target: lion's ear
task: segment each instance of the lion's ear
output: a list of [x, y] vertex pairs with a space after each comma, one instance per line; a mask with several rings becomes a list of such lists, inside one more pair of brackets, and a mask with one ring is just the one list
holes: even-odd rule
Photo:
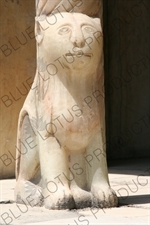
[[35, 38], [38, 44], [40, 44], [41, 43], [43, 39], [43, 35], [41, 31], [37, 29], [35, 32]]
[[94, 21], [99, 25], [101, 25], [101, 21], [100, 18], [93, 18]]
[[35, 35], [37, 43], [40, 44], [42, 42], [44, 34], [43, 32], [47, 29], [48, 26], [46, 20], [46, 16], [42, 15], [44, 16], [35, 17]]
[[102, 28], [101, 19], [99, 18], [93, 18], [94, 21], [97, 27], [98, 26], [100, 29], [102, 33]]

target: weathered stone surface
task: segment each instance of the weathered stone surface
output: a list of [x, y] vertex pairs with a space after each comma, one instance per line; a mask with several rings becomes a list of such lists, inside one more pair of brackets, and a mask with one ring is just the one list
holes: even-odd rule
[[15, 151], [17, 125], [18, 115], [24, 101], [29, 91], [34, 77], [35, 71], [35, 49], [34, 26], [35, 8], [35, 4], [34, 0], [26, 1], [21, 0], [7, 1], [0, 1], [0, 66], [0, 121], [1, 126], [0, 135], [0, 178], [14, 177], [15, 173], [15, 161], [16, 155]]

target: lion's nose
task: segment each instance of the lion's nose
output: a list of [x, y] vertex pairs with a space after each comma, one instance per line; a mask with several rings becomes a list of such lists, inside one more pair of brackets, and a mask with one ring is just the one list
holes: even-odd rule
[[76, 30], [77, 31], [72, 32], [72, 34], [70, 40], [73, 44], [75, 47], [79, 47], [80, 48], [84, 47], [85, 43], [85, 40], [83, 35], [81, 31], [80, 32]]

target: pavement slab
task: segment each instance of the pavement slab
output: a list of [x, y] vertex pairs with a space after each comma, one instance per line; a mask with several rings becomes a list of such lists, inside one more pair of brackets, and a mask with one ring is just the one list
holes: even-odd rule
[[15, 203], [14, 199], [14, 195], [15, 179], [0, 180], [0, 225], [53, 225], [57, 224], [68, 225], [96, 225], [100, 224], [105, 225], [150, 225], [150, 166], [149, 159], [138, 159], [136, 160], [128, 160], [112, 161], [109, 165], [109, 177], [111, 186], [116, 192], [119, 199], [119, 206], [115, 208], [107, 209], [103, 209], [89, 208], [77, 210], [48, 210], [43, 207], [32, 207]]

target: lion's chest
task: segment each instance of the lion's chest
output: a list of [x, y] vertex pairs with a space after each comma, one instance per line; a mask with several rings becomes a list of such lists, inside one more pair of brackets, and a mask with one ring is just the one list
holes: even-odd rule
[[76, 150], [80, 148], [85, 148], [88, 144], [90, 140], [93, 136], [98, 131], [100, 122], [99, 113], [99, 108], [96, 102], [93, 101], [93, 104], [89, 105], [87, 105], [85, 101], [84, 101], [86, 97], [86, 92], [85, 94], [85, 98], [83, 94], [79, 93], [74, 97], [64, 88], [63, 90], [62, 88], [53, 95], [51, 117], [52, 131], [57, 139], [58, 139], [61, 145], [69, 149], [73, 149]]

